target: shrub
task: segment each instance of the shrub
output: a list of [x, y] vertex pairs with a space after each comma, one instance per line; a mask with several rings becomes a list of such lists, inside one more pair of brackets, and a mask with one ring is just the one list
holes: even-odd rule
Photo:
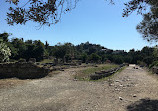
[[9, 47], [8, 48], [6, 44], [1, 42], [0, 45], [0, 62], [8, 62], [9, 60], [9, 56], [11, 56], [11, 51]]
[[157, 66], [158, 68], [158, 61], [155, 61], [151, 64], [150, 64], [149, 68], [151, 68], [155, 66]]

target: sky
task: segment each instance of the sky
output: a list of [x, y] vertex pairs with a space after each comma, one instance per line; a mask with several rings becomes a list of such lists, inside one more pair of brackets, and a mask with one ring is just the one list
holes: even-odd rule
[[[117, 50], [124, 50], [128, 51], [133, 48], [137, 50], [141, 49], [145, 46], [153, 46], [157, 44], [157, 43], [152, 44], [147, 42], [142, 38], [141, 34], [138, 33], [136, 29], [136, 25], [141, 22], [142, 18], [142, 16], [135, 13], [131, 14], [129, 17], [125, 18], [122, 17], [123, 7], [124, 9], [123, 1], [121, 0], [115, 0], [115, 5], [110, 4], [104, 0], [80, 0], [77, 5], [77, 7], [70, 12], [67, 13], [62, 15], [61, 21], [57, 24], [50, 27], [46, 26], [42, 26], [39, 30], [38, 24], [31, 22], [29, 22], [24, 25], [19, 25], [9, 26], [5, 20], [7, 11], [10, 6], [10, 4], [6, 3], [5, 0], [0, 0], [0, 33], [7, 32], [12, 34], [11, 38], [13, 37], [24, 38], [24, 40], [32, 39], [33, 40], [40, 40], [43, 42], [47, 41], [51, 45], [55, 45], [60, 42], [61, 43], [70, 42], [75, 45], [89, 41], [91, 43], [99, 44], [107, 48]], [[25, 0], [21, 0], [25, 3], [27, 1]], [[124, 2], [126, 1], [128, 0], [124, 0]]]

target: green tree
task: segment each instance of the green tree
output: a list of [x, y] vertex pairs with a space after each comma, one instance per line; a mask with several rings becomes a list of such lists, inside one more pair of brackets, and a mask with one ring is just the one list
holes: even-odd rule
[[54, 49], [53, 53], [56, 58], [59, 59], [59, 58], [63, 59], [63, 63], [64, 61], [65, 63], [64, 58], [66, 54], [67, 50], [64, 45], [59, 44], [55, 46]]
[[10, 48], [12, 52], [12, 57], [10, 58], [14, 59], [18, 60], [18, 59], [26, 57], [25, 56], [26, 46], [24, 42], [23, 43], [23, 39], [16, 38], [12, 38], [11, 40], [12, 41], [7, 43]]
[[127, 63], [131, 63], [132, 59], [132, 57], [130, 56], [125, 56], [124, 58], [124, 62]]
[[82, 62], [85, 63], [86, 63], [88, 59], [88, 55], [85, 53], [84, 52], [81, 56]]
[[47, 41], [45, 41], [45, 48], [48, 49], [49, 45]]
[[158, 46], [155, 46], [154, 48], [153, 55], [156, 61], [157, 59], [158, 61]]
[[35, 45], [33, 44], [27, 44], [26, 47], [27, 47], [24, 55], [26, 56], [24, 58], [27, 60], [29, 60], [29, 58], [35, 58], [36, 57], [34, 53], [36, 52], [34, 52], [35, 48]]
[[10, 34], [6, 32], [2, 33], [0, 33], [0, 41], [7, 42], [8, 42], [8, 37], [12, 34]]
[[[158, 20], [157, 22], [158, 16], [158, 1], [156, 0], [131, 0], [127, 3], [125, 3], [125, 7], [126, 6], [124, 10], [123, 16], [124, 16], [128, 17], [133, 11], [137, 11], [138, 14], [142, 14], [143, 15], [143, 19], [141, 23], [137, 25], [137, 29], [139, 33], [141, 33], [144, 39], [148, 41], [152, 41], [157, 42], [158, 40]], [[143, 11], [149, 9], [149, 12], [148, 13], [144, 13]], [[151, 8], [148, 8], [149, 7]]]
[[42, 25], [46, 25], [50, 26], [51, 24], [55, 24], [59, 21], [61, 17], [61, 13], [65, 13], [71, 10], [76, 7], [76, 5], [79, 0], [46, 0], [48, 1], [42, 0], [27, 0], [24, 6], [19, 6], [20, 3], [18, 2], [23, 2], [25, 1], [17, 0], [7, 0], [5, 1], [11, 3], [9, 4], [14, 4], [15, 6], [9, 8], [9, 12], [7, 14], [7, 21], [9, 25], [14, 25], [14, 23], [19, 24], [24, 24], [28, 21], [33, 21], [41, 24]]
[[118, 64], [122, 64], [124, 62], [122, 56], [118, 55], [115, 55], [114, 58], [114, 63]]
[[95, 53], [92, 53], [90, 56], [90, 60], [92, 60], [92, 61], [97, 63], [101, 58], [100, 56]]
[[37, 61], [41, 61], [45, 55], [46, 53], [44, 44], [39, 40], [38, 41], [34, 41], [35, 47], [33, 51], [33, 55], [34, 53], [33, 57], [37, 59]]

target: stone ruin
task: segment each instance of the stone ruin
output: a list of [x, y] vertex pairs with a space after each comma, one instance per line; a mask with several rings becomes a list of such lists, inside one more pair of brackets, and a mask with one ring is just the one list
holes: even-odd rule
[[126, 65], [128, 64], [121, 64], [119, 67], [110, 69], [108, 70], [104, 70], [97, 72], [95, 72], [95, 74], [90, 75], [90, 80], [96, 80], [101, 79], [105, 77], [108, 77], [112, 75], [118, 71], [119, 70]]
[[51, 70], [43, 67], [40, 67], [38, 66], [32, 62], [15, 62], [13, 63], [0, 63], [0, 78], [12, 78], [14, 77], [22, 79], [32, 79], [41, 78], [47, 76], [50, 71]]

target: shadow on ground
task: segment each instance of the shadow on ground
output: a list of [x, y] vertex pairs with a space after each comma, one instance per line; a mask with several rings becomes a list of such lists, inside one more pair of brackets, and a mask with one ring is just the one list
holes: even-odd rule
[[131, 104], [128, 106], [127, 107], [127, 111], [158, 111], [158, 100], [152, 100], [148, 98], [144, 98], [146, 99], [139, 99], [141, 100], [134, 102], [136, 103]]

